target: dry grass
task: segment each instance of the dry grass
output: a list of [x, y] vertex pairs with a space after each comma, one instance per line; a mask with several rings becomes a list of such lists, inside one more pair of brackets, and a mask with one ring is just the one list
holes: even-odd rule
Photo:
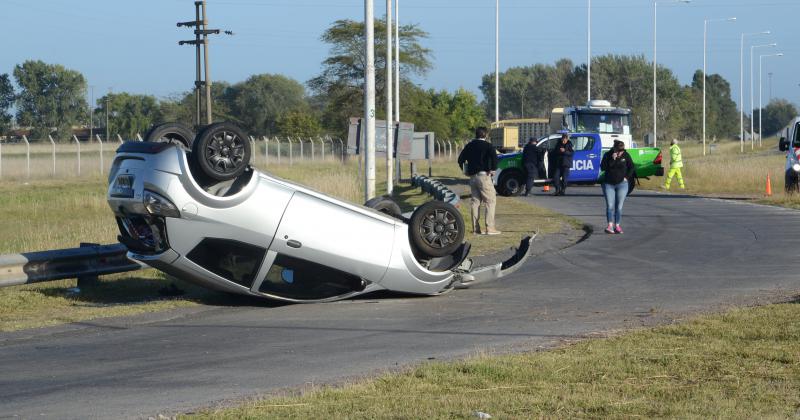
[[232, 408], [205, 411], [191, 417], [206, 419], [293, 419], [324, 418], [373, 419], [436, 419], [477, 418], [477, 410], [498, 419], [573, 418], [796, 418], [800, 413], [800, 325], [796, 321], [800, 314], [800, 304], [793, 303], [733, 311], [722, 315], [706, 316], [680, 324], [629, 333], [615, 338], [584, 341], [552, 351], [496, 357], [482, 355], [462, 361], [447, 363], [427, 363], [403, 373], [386, 375], [340, 387], [312, 387], [303, 391], [301, 396], [282, 396], [253, 400]]

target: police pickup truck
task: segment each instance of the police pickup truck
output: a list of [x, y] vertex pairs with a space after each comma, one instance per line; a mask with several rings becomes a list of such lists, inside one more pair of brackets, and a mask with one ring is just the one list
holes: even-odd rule
[[780, 151], [786, 152], [785, 175], [785, 191], [788, 193], [794, 193], [800, 191], [800, 117], [795, 117], [789, 125], [784, 135], [780, 138], [779, 147]]
[[[594, 184], [602, 182], [603, 174], [600, 169], [602, 156], [609, 149], [602, 146], [600, 134], [596, 133], [569, 133], [574, 149], [573, 164], [567, 181], [572, 184]], [[516, 152], [499, 155], [498, 168], [493, 179], [497, 192], [504, 196], [518, 195], [524, 191], [527, 175], [521, 152]], [[635, 177], [640, 178], [646, 178], [652, 176], [663, 176], [662, 157], [661, 151], [657, 148], [627, 148], [628, 153], [632, 156], [635, 167]], [[562, 134], [554, 134], [549, 136], [541, 138], [537, 147], [546, 151], [544, 166], [536, 177], [536, 184], [546, 184], [551, 182], [554, 165], [550, 161], [554, 155], [553, 151], [560, 140]], [[629, 194], [636, 184], [632, 181], [629, 185]]]

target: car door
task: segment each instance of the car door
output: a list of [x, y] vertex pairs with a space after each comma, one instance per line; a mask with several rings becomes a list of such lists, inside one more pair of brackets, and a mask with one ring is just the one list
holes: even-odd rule
[[573, 163], [569, 177], [570, 182], [593, 182], [598, 179], [600, 170], [600, 160], [601, 158], [598, 145], [600, 141], [596, 134], [575, 134], [570, 137], [574, 150]]

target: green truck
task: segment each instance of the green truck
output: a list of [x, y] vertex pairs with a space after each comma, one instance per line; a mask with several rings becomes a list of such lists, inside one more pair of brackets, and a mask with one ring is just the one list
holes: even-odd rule
[[[600, 168], [602, 156], [609, 149], [603, 146], [600, 133], [568, 133], [574, 148], [573, 163], [568, 180], [572, 184], [592, 184], [601, 183], [604, 175]], [[506, 154], [499, 155], [498, 169], [495, 173], [493, 181], [498, 193], [504, 196], [518, 195], [524, 191], [527, 175], [520, 151]], [[636, 169], [635, 173], [637, 178], [647, 178], [653, 176], [663, 176], [662, 155], [658, 148], [628, 148], [628, 152], [632, 157]], [[546, 151], [544, 166], [536, 177], [536, 184], [547, 184], [551, 182], [553, 165], [548, 162], [553, 155], [553, 151], [561, 138], [561, 134], [553, 134], [540, 140], [538, 147]], [[635, 186], [635, 182], [630, 182], [629, 187], [629, 195]]]

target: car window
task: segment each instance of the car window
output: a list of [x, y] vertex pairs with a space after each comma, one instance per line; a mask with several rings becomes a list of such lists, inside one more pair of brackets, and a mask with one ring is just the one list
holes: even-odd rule
[[187, 255], [188, 259], [202, 267], [228, 280], [246, 287], [250, 288], [263, 260], [266, 250], [259, 247], [228, 239], [206, 238]]
[[797, 123], [794, 130], [795, 135], [793, 141], [793, 147], [796, 148], [800, 148], [800, 123]]
[[343, 295], [364, 289], [365, 284], [360, 277], [331, 268], [320, 264], [280, 254], [278, 254], [273, 264], [270, 268], [259, 288], [260, 292], [284, 298], [304, 300], [311, 300], [324, 299]]
[[585, 151], [592, 150], [594, 145], [594, 138], [590, 136], [572, 136], [571, 139], [575, 151]]
[[552, 139], [546, 140], [540, 143], [539, 143], [538, 147], [545, 149], [549, 151], [553, 150], [554, 149], [556, 144], [559, 140], [558, 138], [554, 138]]

